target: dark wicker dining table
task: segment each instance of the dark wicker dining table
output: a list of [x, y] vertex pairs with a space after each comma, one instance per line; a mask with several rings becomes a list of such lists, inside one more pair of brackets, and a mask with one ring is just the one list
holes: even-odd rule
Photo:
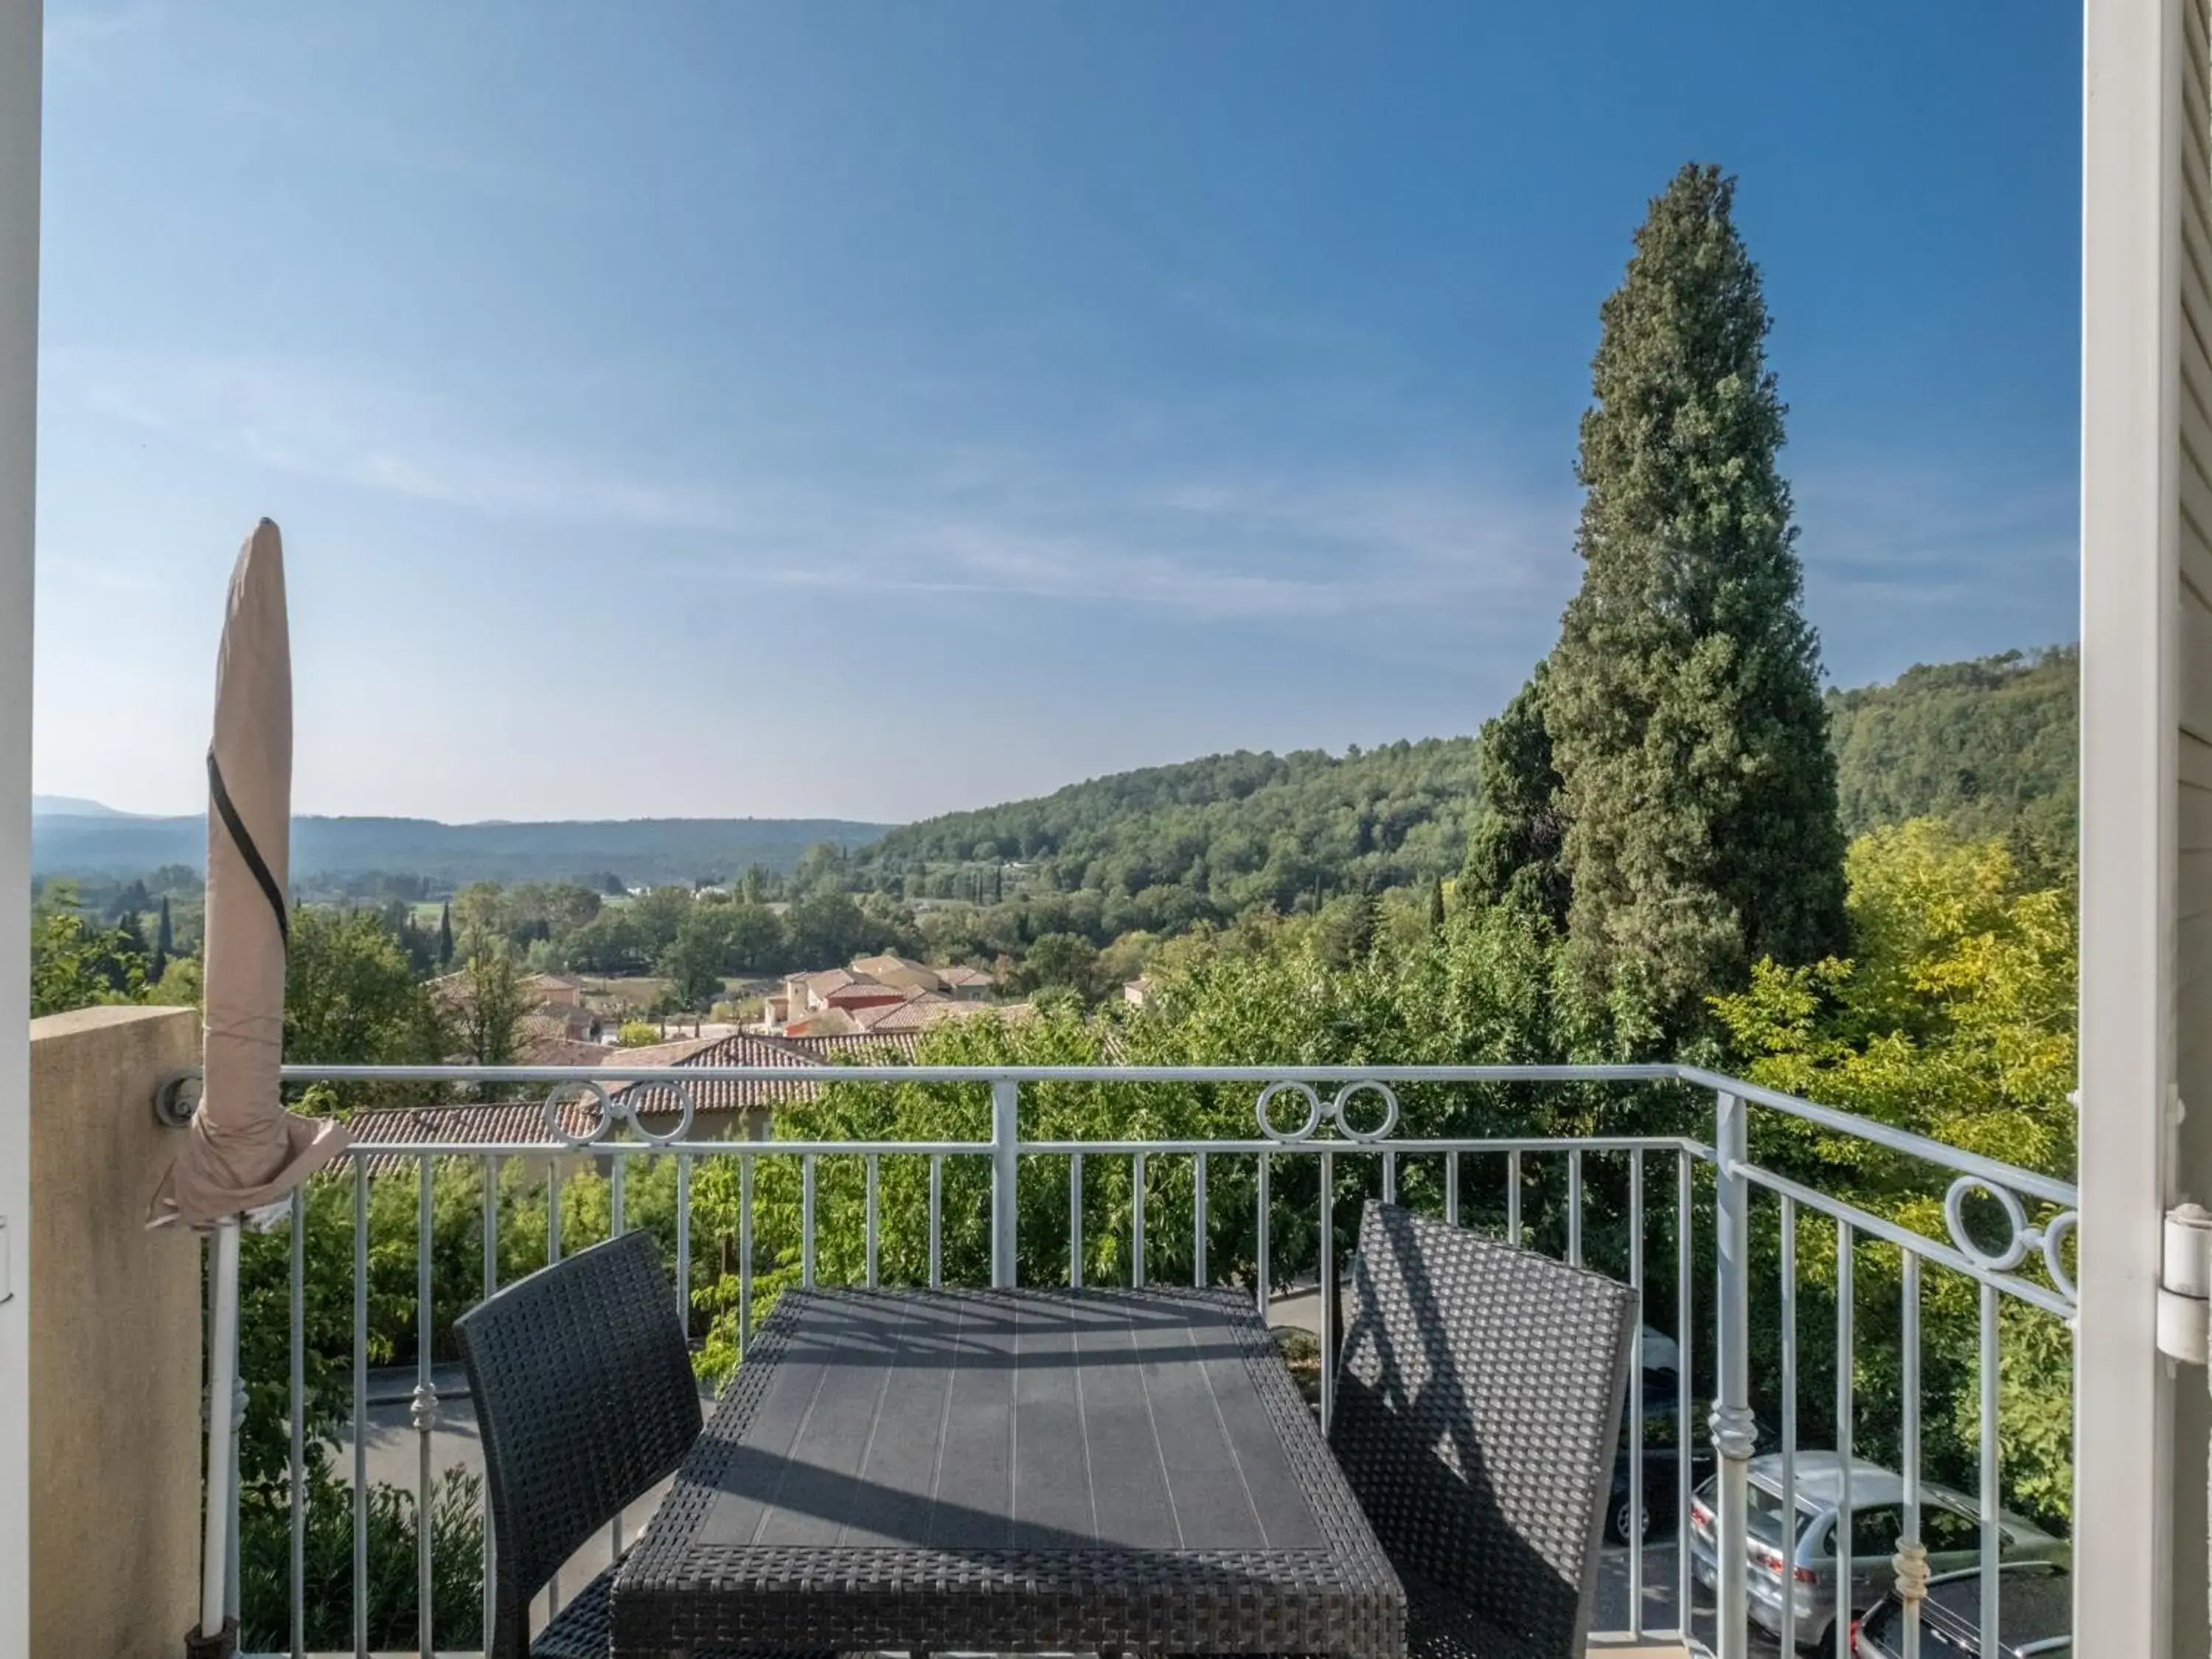
[[1247, 1294], [1167, 1288], [1090, 1291], [795, 1291], [785, 1292], [764, 1323], [612, 1589], [613, 1653], [622, 1659], [726, 1650], [1083, 1651], [1403, 1655], [1406, 1597]]

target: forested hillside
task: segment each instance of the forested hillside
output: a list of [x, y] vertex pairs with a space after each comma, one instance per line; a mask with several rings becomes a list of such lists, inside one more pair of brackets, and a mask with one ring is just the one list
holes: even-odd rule
[[1463, 738], [1401, 742], [1337, 757], [1310, 750], [1284, 756], [1243, 751], [1095, 779], [1038, 799], [947, 815], [895, 830], [854, 857], [853, 882], [909, 897], [997, 898], [1011, 880], [1026, 887], [1130, 897], [1153, 889], [1183, 889], [1207, 908], [1229, 915], [1261, 903], [1287, 911], [1317, 896], [1432, 881], [1455, 872], [1464, 854], [1464, 825], [1476, 775], [1474, 740]]
[[2070, 859], [2077, 822], [2078, 647], [2068, 646], [1942, 665], [1914, 666], [1891, 684], [1829, 693], [1831, 741], [1838, 759], [1839, 808], [1844, 830], [1850, 836], [1918, 817], [1942, 817], [1967, 836], [2022, 832], [2053, 854]]

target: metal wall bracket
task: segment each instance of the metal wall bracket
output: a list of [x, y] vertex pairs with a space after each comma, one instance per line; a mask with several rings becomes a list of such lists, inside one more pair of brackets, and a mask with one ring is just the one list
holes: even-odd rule
[[2212, 1340], [2212, 1212], [2192, 1202], [2176, 1206], [2166, 1215], [2163, 1231], [2161, 1280], [2157, 1314], [2157, 1340], [2160, 1353], [2184, 1363], [2205, 1364]]
[[202, 1073], [197, 1068], [166, 1074], [157, 1083], [151, 1103], [156, 1122], [167, 1128], [184, 1128], [190, 1124], [202, 1091]]

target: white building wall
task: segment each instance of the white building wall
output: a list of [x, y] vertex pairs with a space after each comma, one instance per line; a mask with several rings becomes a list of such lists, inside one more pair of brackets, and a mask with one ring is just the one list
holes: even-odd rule
[[27, 1010], [32, 622], [42, 11], [40, 0], [0, 0], [0, 1659], [29, 1653], [29, 1439], [27, 1236], [29, 1142]]
[[2085, 1653], [2202, 1656], [2207, 1654], [2206, 1371], [2173, 1373], [2154, 1346], [2161, 1215], [2185, 1195], [2212, 1203], [2212, 164], [2208, 164], [2207, 0], [2089, 0], [2085, 10], [2082, 536], [2083, 584], [2081, 1317], [2077, 1334], [2076, 1616]]

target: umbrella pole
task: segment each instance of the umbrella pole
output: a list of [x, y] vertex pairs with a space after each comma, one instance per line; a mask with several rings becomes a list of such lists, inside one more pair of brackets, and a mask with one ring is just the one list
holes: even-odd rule
[[212, 1237], [215, 1256], [213, 1273], [214, 1316], [211, 1334], [200, 1633], [203, 1643], [224, 1636], [228, 1592], [234, 1451], [234, 1401], [237, 1382], [240, 1218], [234, 1216], [218, 1224]]

